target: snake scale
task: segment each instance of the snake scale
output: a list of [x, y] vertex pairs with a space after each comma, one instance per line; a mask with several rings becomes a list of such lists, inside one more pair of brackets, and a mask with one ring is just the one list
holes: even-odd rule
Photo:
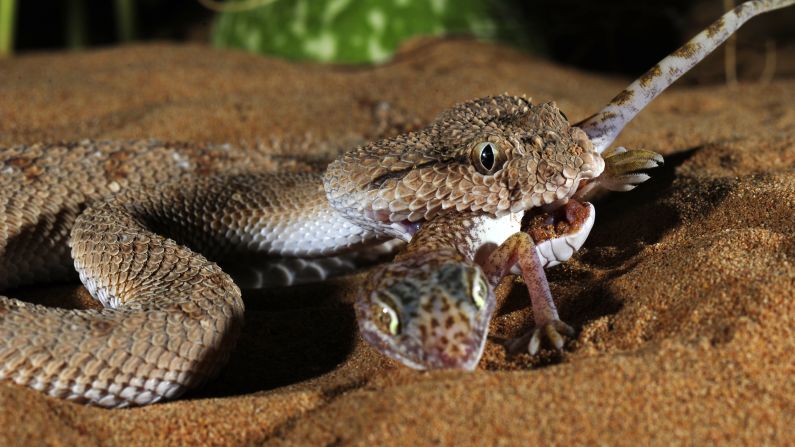
[[638, 171], [659, 165], [661, 158], [653, 152], [621, 149], [604, 152], [625, 125], [650, 101], [755, 14], [789, 5], [794, 1], [753, 0], [737, 7], [629, 86], [597, 114], [573, 126], [553, 103], [535, 104], [526, 98], [503, 95], [466, 102], [446, 111], [424, 129], [360, 146], [335, 159], [323, 173], [267, 174], [268, 162], [256, 154], [227, 146], [203, 146], [145, 141], [44, 144], [4, 148], [0, 154], [0, 288], [71, 278], [75, 269], [91, 295], [103, 304], [103, 309], [66, 310], [0, 297], [0, 377], [57, 397], [108, 407], [146, 404], [175, 397], [211, 378], [226, 361], [242, 326], [244, 308], [239, 287], [219, 265], [241, 259], [260, 259], [265, 264], [275, 257], [311, 263], [356, 256], [398, 240], [410, 243], [393, 261], [372, 270], [355, 306], [362, 336], [384, 353], [413, 368], [474, 368], [480, 357], [494, 304], [493, 286], [505, 275], [516, 272], [524, 277], [533, 305], [536, 328], [510, 345], [514, 349], [536, 351], [544, 337], [559, 349], [572, 329], [558, 318], [542, 268], [565, 261], [582, 245], [594, 220], [594, 206], [583, 202], [595, 189], [629, 190], [649, 177]]

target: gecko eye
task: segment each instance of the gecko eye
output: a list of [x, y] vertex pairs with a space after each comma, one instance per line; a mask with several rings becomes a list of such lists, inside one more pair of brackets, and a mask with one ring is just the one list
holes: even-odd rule
[[398, 335], [401, 329], [401, 326], [397, 311], [395, 309], [394, 304], [390, 296], [382, 294], [375, 301], [373, 311], [375, 315], [375, 322], [382, 332]]
[[380, 313], [378, 317], [383, 327], [388, 329], [389, 333], [393, 335], [398, 335], [400, 328], [399, 320], [395, 311], [387, 306], [383, 306]]
[[568, 118], [564, 112], [559, 110], [560, 115], [568, 122], [569, 121]]
[[478, 274], [474, 282], [472, 290], [472, 298], [475, 305], [477, 309], [481, 309], [485, 306], [486, 300], [488, 296], [489, 291], [488, 286], [485, 281], [482, 275]]
[[471, 156], [471, 161], [477, 171], [484, 175], [488, 175], [493, 174], [501, 168], [505, 161], [504, 154], [497, 143], [487, 141], [476, 144], [472, 149]]

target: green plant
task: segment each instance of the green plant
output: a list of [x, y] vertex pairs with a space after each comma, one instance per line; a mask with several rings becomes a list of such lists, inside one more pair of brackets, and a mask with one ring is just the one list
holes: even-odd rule
[[250, 51], [278, 55], [292, 59], [308, 59], [326, 62], [349, 63], [375, 63], [387, 60], [405, 39], [417, 35], [467, 34], [489, 39], [501, 34], [502, 21], [497, 19], [492, 2], [485, 0], [282, 0], [268, 3], [261, 7], [233, 8], [238, 2], [226, 2], [230, 9], [220, 13], [212, 38], [214, 44], [223, 47], [243, 48]]
[[9, 55], [13, 52], [14, 38], [14, 30], [16, 10], [16, 0], [0, 0], [0, 56], [5, 56]]

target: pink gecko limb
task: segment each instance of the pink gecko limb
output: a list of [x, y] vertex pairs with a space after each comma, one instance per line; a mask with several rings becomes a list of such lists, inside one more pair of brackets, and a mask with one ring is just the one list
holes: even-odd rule
[[536, 250], [534, 240], [526, 233], [520, 232], [512, 235], [496, 249], [490, 255], [483, 268], [487, 278], [492, 287], [496, 286], [502, 277], [508, 274], [514, 265], [518, 265], [530, 295], [535, 323], [534, 329], [522, 336], [508, 342], [508, 348], [510, 352], [515, 353], [526, 349], [533, 356], [539, 349], [542, 337], [546, 337], [558, 351], [562, 350], [564, 343], [563, 335], [573, 336], [575, 332], [573, 328], [560, 320], [549, 286], [544, 270], [544, 264]]
[[602, 110], [577, 124], [590, 138], [597, 152], [601, 153], [610, 146], [627, 124], [658, 95], [713, 51], [749, 19], [760, 14], [795, 4], [795, 0], [754, 0], [743, 3], [724, 15], [677, 50], [662, 60], [612, 99]]

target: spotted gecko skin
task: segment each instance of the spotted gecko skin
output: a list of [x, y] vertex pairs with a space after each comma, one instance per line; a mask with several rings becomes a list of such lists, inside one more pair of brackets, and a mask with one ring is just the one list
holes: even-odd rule
[[371, 272], [356, 304], [357, 318], [363, 337], [380, 351], [406, 365], [416, 369], [432, 369], [449, 368], [471, 370], [476, 367], [484, 347], [489, 323], [495, 307], [494, 290], [483, 268], [473, 261], [481, 250], [490, 250], [520, 230], [520, 215], [509, 215], [496, 219], [478, 213], [450, 213], [429, 221], [422, 226], [405, 250], [390, 263], [378, 267]]

